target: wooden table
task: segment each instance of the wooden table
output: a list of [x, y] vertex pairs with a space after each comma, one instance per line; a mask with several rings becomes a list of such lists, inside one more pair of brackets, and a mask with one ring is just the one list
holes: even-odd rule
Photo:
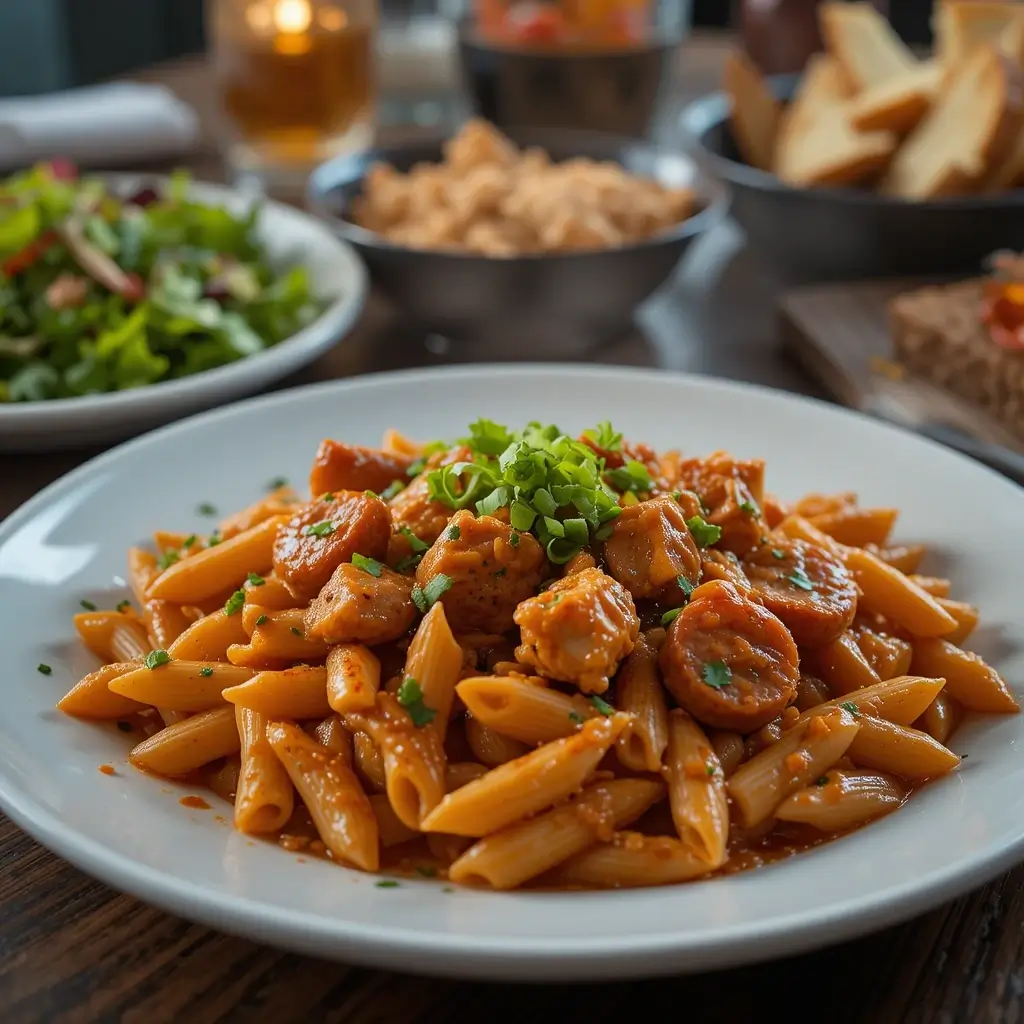
[[[745, 1023], [777, 1010], [807, 1022], [1016, 1022], [1024, 994], [1024, 868], [973, 894], [900, 927], [813, 954], [729, 972], [646, 982], [539, 987], [458, 983], [359, 969], [288, 954], [180, 920], [105, 887], [57, 859], [0, 815], [0, 1022], [65, 1022], [264, 1021], [269, 1022], [344, 1021], [356, 1024], [405, 1024], [462, 1020], [615, 1021], [651, 1006], [687, 1021]], [[815, 394], [813, 384], [779, 355], [773, 332], [777, 290], [746, 251], [736, 229], [728, 225], [700, 244], [665, 293], [644, 309], [638, 333], [591, 355], [591, 360], [712, 373]], [[441, 364], [452, 357], [404, 329], [384, 302], [373, 297], [358, 329], [344, 344], [284, 386], [399, 366]], [[93, 452], [0, 459], [0, 518]], [[717, 39], [697, 39], [685, 48], [680, 63], [681, 94], [695, 94], [715, 86], [725, 46]], [[211, 84], [202, 62], [190, 61], [150, 71], [145, 78], [167, 83], [195, 106], [209, 125]], [[215, 178], [223, 174], [208, 134], [206, 147], [190, 162], [198, 177]]]

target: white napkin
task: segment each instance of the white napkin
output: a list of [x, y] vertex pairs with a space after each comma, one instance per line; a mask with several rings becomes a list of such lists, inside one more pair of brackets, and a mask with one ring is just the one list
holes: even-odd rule
[[127, 82], [85, 87], [42, 96], [0, 100], [0, 168], [10, 169], [57, 157], [64, 157], [87, 166], [100, 166], [131, 161], [172, 157], [193, 148], [198, 140], [198, 120], [193, 110], [164, 86]]

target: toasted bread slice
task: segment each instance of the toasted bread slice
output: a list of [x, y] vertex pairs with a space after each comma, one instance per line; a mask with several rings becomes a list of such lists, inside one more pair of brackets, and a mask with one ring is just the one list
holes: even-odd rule
[[912, 68], [858, 94], [849, 104], [849, 116], [854, 127], [861, 131], [891, 131], [903, 136], [912, 129], [931, 106], [943, 81], [943, 67], [934, 61], [922, 61]]
[[981, 45], [1003, 49], [1003, 33], [1021, 19], [1024, 12], [1016, 0], [938, 0], [933, 17], [935, 57], [949, 75]]
[[752, 166], [764, 170], [771, 169], [781, 109], [781, 105], [771, 92], [759, 71], [744, 54], [733, 52], [727, 58], [724, 73], [724, 87], [731, 100], [730, 122], [734, 139], [743, 159]]
[[894, 31], [887, 20], [868, 3], [825, 2], [819, 9], [819, 19], [822, 36], [830, 53], [837, 59], [855, 93], [878, 86], [912, 69], [918, 62], [914, 55]]
[[1024, 7], [1018, 7], [1015, 17], [1007, 23], [999, 35], [997, 48], [1009, 59], [1019, 67], [1024, 68]]
[[929, 113], [903, 143], [881, 184], [884, 193], [909, 199], [922, 199], [968, 193], [980, 186], [984, 177], [1007, 157], [1024, 123], [1024, 91], [1021, 87], [1021, 74], [1008, 60], [988, 45], [982, 45], [960, 67]]
[[[986, 176], [982, 186], [983, 192], [997, 192], [1020, 186], [1024, 181], [1024, 131], [1020, 131], [1008, 155], [995, 165]], [[1024, 7], [1020, 7], [1020, 16], [1009, 22], [1000, 35], [999, 40], [999, 49], [1007, 59], [1011, 61], [1019, 68], [1024, 69]]]

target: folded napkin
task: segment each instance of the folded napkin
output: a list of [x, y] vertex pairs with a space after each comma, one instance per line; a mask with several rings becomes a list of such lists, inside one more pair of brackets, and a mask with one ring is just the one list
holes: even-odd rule
[[65, 157], [86, 166], [101, 166], [119, 163], [176, 156], [194, 147], [199, 137], [198, 121], [194, 111], [163, 86], [127, 82], [80, 88], [43, 96], [0, 100], [0, 168], [9, 169], [56, 157]]

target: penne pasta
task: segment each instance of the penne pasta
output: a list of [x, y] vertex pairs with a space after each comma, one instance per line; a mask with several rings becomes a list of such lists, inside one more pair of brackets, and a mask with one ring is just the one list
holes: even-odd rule
[[130, 753], [130, 761], [135, 766], [165, 777], [182, 777], [211, 762], [239, 751], [240, 742], [233, 711], [227, 706], [199, 713], [163, 729], [136, 746]]
[[[246, 609], [247, 616], [255, 615], [249, 646], [254, 656], [265, 660], [269, 667], [279, 662], [285, 663], [318, 661], [325, 659], [328, 653], [328, 645], [322, 641], [306, 637], [304, 622], [304, 610], [296, 608], [280, 611], [268, 611], [259, 606], [251, 606]], [[243, 615], [243, 627], [247, 619]]]
[[976, 654], [961, 650], [945, 639], [918, 639], [913, 644], [912, 670], [922, 675], [945, 677], [947, 693], [970, 711], [1008, 713], [1019, 710], [1018, 704], [1005, 682], [994, 669]]
[[883, 773], [832, 769], [813, 784], [789, 796], [774, 812], [779, 820], [805, 824], [822, 831], [836, 833], [847, 831], [898, 809], [907, 797], [906, 789], [894, 778]]
[[912, 724], [940, 694], [945, 683], [944, 679], [915, 676], [904, 676], [881, 682], [843, 697], [834, 698], [800, 715], [800, 720], [825, 712], [836, 707], [852, 708], [859, 714], [883, 719], [903, 725]]
[[352, 768], [354, 762], [353, 747], [353, 739], [338, 715], [334, 714], [326, 717], [314, 727], [312, 734], [318, 743], [335, 753], [343, 756], [347, 765]]
[[979, 619], [978, 610], [970, 604], [945, 598], [938, 598], [938, 604], [957, 621], [957, 627], [943, 637], [944, 641], [959, 647], [967, 640], [977, 626]]
[[283, 515], [290, 516], [294, 511], [294, 506], [302, 501], [290, 485], [278, 488], [246, 508], [221, 520], [216, 528], [224, 541], [247, 531], [271, 518]]
[[273, 750], [267, 736], [268, 717], [250, 709], [235, 706], [234, 716], [240, 741], [240, 766], [235, 799], [234, 826], [241, 832], [255, 835], [275, 833], [285, 825], [291, 816], [294, 806], [293, 786], [286, 769]]
[[[272, 611], [283, 611], [295, 608], [296, 604], [296, 599], [281, 580], [277, 578], [273, 573], [262, 578], [262, 582], [247, 581], [244, 588], [245, 594], [245, 606], [243, 610], [243, 618], [250, 611], [250, 607], [259, 607], [263, 612]], [[252, 625], [247, 625], [247, 632], [251, 633]], [[257, 612], [254, 617], [259, 617]]]
[[74, 615], [74, 626], [80, 637], [91, 652], [106, 663], [123, 662], [144, 658], [150, 649], [149, 640], [144, 628], [137, 620], [116, 611], [88, 611]]
[[889, 537], [898, 515], [898, 510], [890, 508], [864, 508], [845, 506], [845, 507], [808, 517], [811, 524], [843, 545], [862, 547], [868, 544], [883, 545]]
[[328, 704], [339, 714], [373, 708], [380, 685], [381, 671], [380, 662], [370, 649], [360, 644], [341, 644], [331, 649], [326, 659], [327, 693]]
[[719, 867], [726, 860], [729, 825], [729, 817], [723, 769], [708, 738], [691, 717], [677, 708], [669, 714], [668, 737], [665, 764], [670, 805], [677, 834], [685, 847], [713, 867]]
[[817, 669], [830, 694], [837, 697], [876, 685], [881, 681], [861, 649], [856, 637], [849, 630], [817, 653]]
[[192, 621], [185, 614], [180, 606], [166, 601], [154, 601], [145, 601], [143, 608], [143, 621], [147, 634], [150, 648], [166, 650], [192, 625]]
[[220, 609], [194, 622], [166, 648], [173, 660], [188, 661], [221, 662], [227, 661], [227, 651], [230, 646], [245, 643], [248, 639], [240, 616], [227, 614], [224, 610]]
[[578, 798], [528, 820], [493, 833], [476, 842], [451, 865], [448, 878], [457, 883], [487, 885], [495, 889], [510, 889], [542, 874], [586, 849], [603, 836], [609, 838], [612, 831], [631, 824], [664, 795], [665, 787], [662, 783], [645, 779], [621, 779], [595, 784], [586, 788]]
[[910, 671], [912, 648], [909, 642], [900, 638], [880, 633], [865, 628], [856, 630], [854, 634], [859, 649], [879, 679], [884, 680], [905, 675]]
[[583, 786], [613, 742], [629, 723], [628, 716], [617, 714], [586, 722], [576, 735], [547, 744], [516, 760], [503, 765], [445, 797], [420, 823], [422, 831], [481, 837], [554, 805], [576, 792]]
[[528, 745], [504, 735], [494, 730], [472, 717], [465, 719], [465, 732], [468, 744], [475, 758], [486, 766], [493, 768], [517, 759], [525, 755], [530, 749]]
[[369, 802], [377, 822], [380, 844], [384, 848], [400, 845], [411, 840], [421, 838], [421, 833], [417, 830], [408, 828], [396, 815], [386, 795], [378, 793], [369, 796]]
[[711, 730], [707, 734], [721, 766], [724, 775], [727, 779], [739, 766], [745, 756], [744, 740], [738, 733], [719, 730]]
[[861, 728], [848, 751], [848, 756], [858, 766], [888, 772], [910, 781], [930, 779], [946, 773], [959, 765], [960, 758], [926, 733], [910, 727], [863, 715], [859, 720]]
[[665, 696], [657, 666], [658, 650], [645, 633], [638, 641], [637, 645], [621, 667], [617, 679], [617, 705], [619, 709], [634, 716], [633, 724], [616, 740], [616, 753], [619, 760], [626, 768], [636, 771], [658, 772], [661, 767], [662, 756], [668, 744], [668, 714]]
[[307, 808], [321, 839], [333, 855], [366, 871], [376, 871], [379, 866], [379, 838], [377, 821], [369, 801], [353, 772], [345, 765], [342, 757], [319, 745], [296, 726], [285, 722], [273, 722], [267, 726], [267, 739]]
[[562, 885], [582, 885], [599, 888], [623, 888], [678, 883], [698, 878], [709, 873], [713, 867], [698, 857], [678, 839], [665, 836], [647, 836], [634, 832], [616, 833], [612, 843], [599, 843], [568, 861], [556, 874], [554, 880]]
[[379, 793], [386, 792], [387, 785], [384, 762], [379, 750], [373, 740], [364, 732], [354, 732], [353, 737], [353, 758], [355, 770], [364, 783], [370, 788]]
[[146, 709], [147, 705], [111, 691], [108, 686], [111, 681], [139, 667], [139, 662], [116, 662], [104, 666], [85, 676], [58, 702], [57, 708], [66, 714], [79, 718], [100, 720], [122, 718]]
[[[933, 597], [938, 598], [946, 598], [950, 592], [951, 586], [950, 580], [943, 578], [913, 574], [906, 574], [908, 578], [918, 587]], [[941, 606], [942, 602], [938, 602]]]
[[140, 667], [111, 680], [108, 685], [113, 692], [140, 702], [171, 710], [198, 711], [216, 708], [225, 703], [223, 690], [239, 685], [253, 676], [250, 670], [222, 664], [210, 665], [203, 662], [171, 661], [154, 668]]
[[901, 545], [879, 548], [869, 545], [868, 550], [877, 555], [880, 559], [901, 572], [908, 574], [916, 572], [927, 553], [925, 546], [919, 544]]
[[913, 724], [915, 728], [927, 733], [934, 740], [945, 743], [963, 720], [964, 714], [963, 704], [958, 704], [948, 693], [939, 693]]
[[138, 547], [131, 547], [128, 551], [128, 583], [138, 605], [142, 607], [146, 601], [146, 592], [153, 579], [158, 575], [157, 560], [156, 556], [150, 552]]
[[443, 741], [447, 728], [457, 684], [463, 668], [463, 653], [449, 626], [442, 603], [438, 601], [430, 609], [421, 621], [408, 650], [405, 675], [418, 683], [423, 696], [423, 704], [436, 712], [430, 727], [435, 730]]
[[310, 666], [299, 666], [281, 671], [265, 671], [257, 673], [238, 685], [225, 689], [222, 695], [223, 699], [237, 706], [256, 711], [269, 718], [306, 719], [323, 718], [331, 713], [326, 691], [327, 676], [325, 668]]
[[234, 804], [237, 789], [240, 770], [240, 758], [236, 755], [227, 756], [221, 763], [214, 763], [209, 766], [204, 776], [205, 783], [216, 795], [230, 804]]
[[445, 778], [445, 784], [446, 792], [451, 792], [487, 774], [488, 768], [484, 765], [473, 762], [459, 762], [453, 763], [449, 762], [446, 767]]

